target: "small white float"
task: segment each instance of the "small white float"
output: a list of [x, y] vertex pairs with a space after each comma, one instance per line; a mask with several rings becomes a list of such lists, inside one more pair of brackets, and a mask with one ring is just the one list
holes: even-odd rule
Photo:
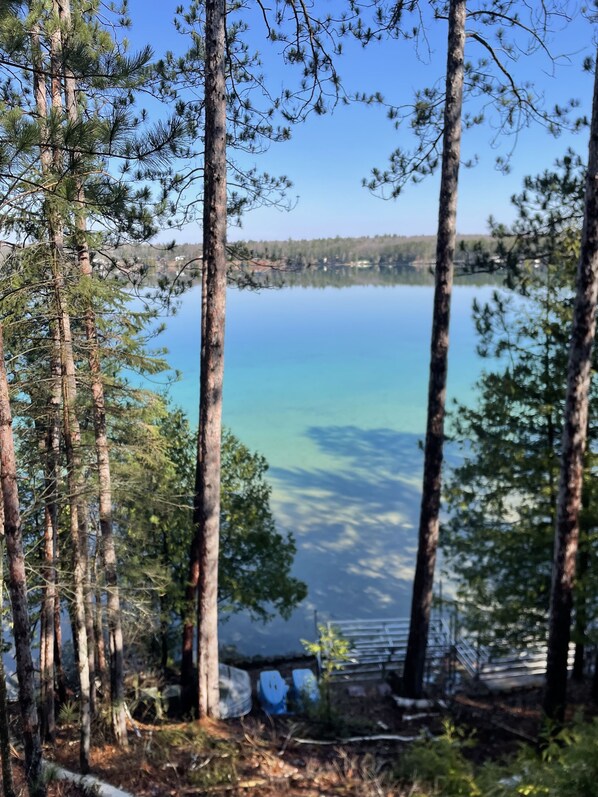
[[223, 664], [219, 664], [219, 677], [220, 699], [219, 703], [221, 719], [240, 717], [250, 712], [252, 707], [252, 694], [250, 677], [246, 671]]

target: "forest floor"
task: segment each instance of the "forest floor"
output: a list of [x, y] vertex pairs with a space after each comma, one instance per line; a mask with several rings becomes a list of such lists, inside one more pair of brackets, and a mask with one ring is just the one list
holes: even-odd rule
[[[402, 789], [392, 771], [409, 741], [387, 739], [347, 741], [354, 736], [397, 736], [412, 738], [424, 733], [439, 735], [447, 719], [473, 736], [466, 755], [474, 761], [500, 760], [515, 753], [523, 743], [536, 741], [540, 730], [541, 689], [533, 687], [495, 694], [472, 689], [455, 696], [447, 708], [424, 711], [398, 709], [386, 684], [367, 682], [350, 686], [337, 683], [332, 690], [332, 721], [297, 716], [269, 717], [256, 708], [246, 718], [223, 722], [185, 723], [168, 720], [159, 723], [137, 720], [130, 728], [130, 749], [126, 754], [107, 742], [101, 743], [102, 729], [99, 724], [94, 735], [97, 741], [92, 751], [92, 772], [101, 779], [138, 797], [198, 797], [202, 795], [250, 795], [254, 797], [371, 797], [397, 797], [414, 793], [407, 787]], [[78, 737], [76, 723], [62, 724], [55, 746], [46, 750], [46, 756], [72, 771], [77, 769]], [[589, 701], [587, 688], [571, 685], [569, 715], [594, 716], [598, 711]], [[51, 797], [77, 797], [77, 791], [55, 791]]]

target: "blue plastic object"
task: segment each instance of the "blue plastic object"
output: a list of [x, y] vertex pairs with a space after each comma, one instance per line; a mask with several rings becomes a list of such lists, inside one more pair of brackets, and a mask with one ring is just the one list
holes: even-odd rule
[[316, 677], [310, 669], [296, 669], [292, 671], [292, 689], [291, 694], [293, 702], [298, 706], [305, 709], [309, 704], [314, 704], [318, 702], [320, 698], [319, 688]]
[[278, 715], [287, 713], [287, 704], [286, 699], [289, 688], [278, 670], [274, 670], [260, 672], [258, 684], [258, 699], [264, 711], [271, 715]]

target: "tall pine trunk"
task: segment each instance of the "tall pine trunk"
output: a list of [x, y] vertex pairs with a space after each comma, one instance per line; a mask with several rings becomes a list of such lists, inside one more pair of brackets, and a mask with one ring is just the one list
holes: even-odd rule
[[[91, 383], [96, 455], [98, 469], [100, 526], [106, 582], [108, 627], [109, 633], [112, 727], [116, 741], [122, 747], [127, 747], [127, 737], [124, 692], [124, 661], [120, 598], [117, 573], [117, 558], [113, 530], [111, 473], [104, 388], [96, 320], [92, 299], [88, 298], [84, 313], [84, 323]], [[79, 171], [79, 157], [72, 152], [70, 167], [75, 178], [77, 195], [75, 207], [76, 240], [78, 264], [82, 279], [91, 282], [93, 275], [87, 233], [85, 189]], [[68, 119], [74, 126], [80, 121], [80, 115], [76, 91], [76, 80], [72, 70], [65, 65], [64, 72], [65, 99]], [[63, 0], [60, 4], [60, 17], [67, 32], [71, 22], [70, 0]], [[94, 639], [92, 593], [88, 582], [87, 587], [88, 627]], [[91, 291], [85, 291], [85, 295], [91, 296]]]
[[45, 483], [44, 556], [42, 612], [42, 623], [43, 633], [40, 646], [41, 672], [41, 717], [44, 736], [51, 740], [55, 734], [55, 694], [54, 690], [55, 670], [55, 642], [56, 628], [55, 606], [57, 598], [57, 583], [58, 497], [60, 442], [61, 379], [60, 364], [60, 345], [57, 326], [54, 322], [51, 326], [51, 360], [52, 378], [45, 448], [46, 466]]
[[578, 269], [569, 358], [555, 539], [550, 608], [546, 679], [543, 706], [546, 716], [558, 722], [563, 721], [566, 704], [568, 656], [579, 531], [579, 522], [582, 494], [584, 455], [586, 443], [592, 351], [595, 334], [598, 287], [598, 66], [597, 62], [594, 87], [581, 252]]
[[[93, 620], [93, 604], [88, 540], [89, 536], [88, 519], [88, 508], [83, 489], [77, 493], [78, 508], [79, 536], [80, 542], [79, 549], [82, 560], [85, 615], [85, 625], [87, 637], [87, 649], [89, 676], [89, 689], [90, 711], [93, 716], [96, 710], [95, 665], [95, 640]], [[74, 126], [79, 122], [76, 108], [76, 90], [73, 76], [65, 58], [63, 37], [70, 26], [70, 0], [54, 0], [54, 7], [62, 23], [56, 43], [62, 64], [60, 76], [64, 92], [65, 105], [68, 121]], [[65, 169], [76, 176], [76, 156], [70, 151], [67, 164]], [[77, 195], [74, 205], [77, 232], [79, 227], [80, 186], [77, 184]], [[72, 428], [75, 435], [79, 434], [77, 424]], [[80, 261], [79, 250], [81, 246], [77, 246], [77, 256]], [[75, 455], [79, 457], [79, 452], [75, 450]], [[75, 400], [77, 394], [75, 389]]]
[[[193, 524], [195, 531], [190, 548], [188, 579], [185, 595], [182, 640], [181, 680], [182, 692], [182, 710], [189, 713], [197, 708], [197, 680], [193, 678], [193, 648], [195, 624], [193, 619], [197, 612], [197, 599], [200, 565], [199, 559], [200, 555], [201, 504], [200, 500], [200, 481], [201, 435], [198, 429], [198, 437], [193, 520]], [[206, 335], [205, 330], [207, 295], [207, 271], [204, 258], [202, 270], [201, 315], [201, 359], [205, 356], [205, 347]], [[204, 230], [208, 224], [208, 208], [204, 202], [203, 213]], [[201, 395], [200, 397], [199, 417], [201, 418]]]
[[[58, 568], [57, 570], [57, 583], [55, 591], [54, 612], [54, 661], [55, 677], [58, 701], [59, 705], [63, 705], [67, 700], [67, 695], [66, 678], [63, 665], [62, 638], [62, 629], [61, 622], [62, 618], [60, 592], [58, 585]], [[57, 536], [55, 542], [54, 551], [56, 564], [60, 563], [60, 558], [59, 541]]]
[[[58, 330], [55, 321], [50, 321], [50, 391], [48, 397], [48, 412], [43, 442], [45, 462], [44, 500], [45, 504], [44, 523], [44, 558], [42, 571], [43, 585], [40, 625], [40, 670], [41, 690], [40, 699], [42, 735], [51, 741], [55, 734], [55, 711], [54, 678], [55, 673], [54, 652], [55, 621], [54, 606], [56, 598], [56, 558], [55, 549], [57, 536], [58, 510], [58, 480], [60, 433], [61, 380]], [[46, 120], [48, 115], [46, 79], [44, 75], [38, 29], [35, 25], [32, 31], [32, 62], [34, 66], [33, 80], [34, 92], [40, 127], [40, 155], [43, 177], [48, 178], [52, 165], [52, 156], [49, 144]]]
[[[80, 765], [84, 773], [88, 771], [91, 733], [91, 684], [85, 611], [85, 580], [87, 561], [86, 509], [84, 505], [84, 482], [81, 459], [81, 437], [76, 405], [77, 389], [70, 318], [66, 301], [62, 258], [63, 238], [61, 222], [50, 202], [45, 202], [48, 229], [50, 267], [53, 295], [53, 313], [60, 364], [63, 432], [66, 461], [74, 588], [75, 619], [74, 630], [80, 693]], [[51, 170], [62, 172], [62, 154], [59, 142], [47, 142], [44, 137], [45, 123], [47, 115], [45, 79], [42, 71], [36, 70], [33, 76], [37, 110], [41, 125], [42, 137], [40, 144], [42, 171], [47, 176]], [[60, 115], [62, 111], [60, 68], [60, 32], [58, 28], [52, 33], [50, 62], [52, 107], [55, 114]], [[54, 0], [53, 10], [58, 14], [59, 4]]]
[[41, 743], [40, 739], [33, 663], [31, 654], [29, 617], [25, 561], [22, 537], [16, 466], [8, 383], [4, 357], [3, 330], [0, 321], [0, 476], [4, 513], [4, 534], [8, 556], [9, 576], [9, 591], [11, 599], [19, 695], [27, 781], [31, 797], [45, 797], [46, 791], [42, 775]]
[[84, 530], [84, 524], [80, 518], [81, 501], [84, 491], [84, 486], [81, 456], [81, 436], [76, 404], [76, 376], [70, 320], [64, 297], [64, 281], [61, 271], [62, 265], [58, 259], [58, 253], [55, 249], [52, 254], [52, 264], [56, 311], [58, 315], [61, 343], [62, 390], [63, 396], [63, 426], [69, 498], [69, 508], [74, 588], [74, 624], [80, 692], [80, 766], [84, 773], [88, 772], [91, 734], [91, 679], [86, 620], [86, 574], [88, 557], [87, 546], [87, 536]]
[[222, 393], [224, 369], [224, 337], [226, 294], [226, 229], [227, 219], [226, 152], [225, 26], [226, 6], [225, 0], [206, 0], [205, 123], [203, 266], [206, 272], [205, 317], [201, 319], [203, 333], [200, 378], [200, 407], [196, 505], [199, 525], [198, 648], [198, 715], [218, 718], [219, 714], [218, 630], [218, 566], [219, 544]]
[[417, 698], [422, 694], [438, 539], [444, 435], [444, 427], [449, 341], [449, 326], [456, 234], [457, 199], [460, 157], [462, 102], [464, 74], [466, 0], [451, 0], [449, 14], [448, 47], [442, 162], [436, 259], [435, 284], [423, 484], [416, 569], [413, 587], [410, 626], [403, 678], [403, 688], [406, 695]]

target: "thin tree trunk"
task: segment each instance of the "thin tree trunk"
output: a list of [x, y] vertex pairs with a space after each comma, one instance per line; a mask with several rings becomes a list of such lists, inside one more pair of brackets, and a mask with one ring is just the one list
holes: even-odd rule
[[97, 654], [97, 667], [96, 671], [100, 681], [102, 690], [104, 697], [104, 701], [110, 694], [110, 676], [106, 654], [106, 650], [104, 636], [103, 609], [100, 589], [96, 587], [94, 605], [94, 628], [95, 642]]
[[[69, 497], [70, 531], [71, 536], [75, 605], [74, 640], [76, 644], [80, 694], [80, 765], [83, 773], [88, 773], [91, 732], [91, 685], [85, 612], [85, 586], [87, 553], [86, 514], [84, 507], [84, 482], [80, 455], [81, 437], [76, 410], [76, 377], [70, 320], [64, 294], [64, 278], [61, 259], [62, 235], [60, 222], [51, 209], [46, 212], [50, 242], [50, 262], [54, 296], [55, 316], [57, 320], [60, 355], [63, 426]], [[56, 29], [51, 37], [51, 92], [53, 109], [56, 114], [62, 113], [60, 70], [60, 30]], [[62, 158], [59, 146], [54, 145], [52, 163], [53, 169], [62, 170]], [[41, 92], [37, 92], [39, 117], [44, 119]], [[47, 156], [42, 142], [42, 169], [46, 168]], [[59, 3], [54, 0], [53, 11], [59, 13]]]
[[0, 654], [0, 753], [2, 768], [2, 779], [3, 793], [4, 797], [17, 797], [14, 784], [13, 771], [11, 757], [11, 750], [9, 720], [5, 670], [2, 657]]
[[584, 221], [581, 252], [579, 261], [569, 357], [563, 436], [550, 608], [546, 680], [543, 706], [546, 717], [562, 723], [566, 706], [568, 655], [576, 564], [583, 479], [584, 454], [586, 443], [592, 349], [595, 334], [598, 287], [598, 66], [595, 77], [585, 200]]
[[[60, 607], [60, 593], [56, 584], [56, 596], [54, 604], [54, 668], [56, 672], [56, 682], [58, 693], [58, 699], [61, 705], [65, 703], [67, 698], [66, 681], [62, 664], [62, 622]], [[60, 30], [57, 26], [52, 32], [50, 38], [50, 89], [53, 112], [58, 115], [62, 112], [62, 89], [60, 79]], [[62, 245], [62, 235], [58, 225], [51, 222], [50, 215], [48, 219], [50, 238], [50, 245], [53, 250], [52, 257], [57, 257]], [[60, 334], [60, 325], [56, 316], [53, 327], [53, 336], [57, 350], [58, 367], [60, 371], [60, 391], [62, 399], [62, 368]], [[49, 141], [52, 152], [52, 166], [59, 175], [62, 171], [62, 152], [56, 141]], [[59, 547], [58, 528], [56, 528], [56, 535], [54, 541], [54, 549], [55, 563], [59, 562]], [[56, 14], [58, 9], [54, 5], [53, 9]]]
[[[8, 713], [8, 704], [6, 684], [6, 677], [2, 651], [0, 651], [0, 754], [2, 765], [2, 780], [4, 797], [17, 797], [14, 784], [11, 756], [10, 731]], [[4, 507], [2, 493], [0, 489], [0, 640], [4, 640], [4, 572], [3, 568], [4, 562]]]
[[[87, 645], [88, 665], [90, 676], [90, 711], [93, 716], [96, 706], [95, 671], [95, 653], [93, 615], [93, 600], [91, 584], [88, 545], [88, 510], [82, 489], [77, 493], [80, 546], [80, 555], [83, 556], [84, 583], [85, 622], [87, 637]], [[63, 60], [62, 73], [65, 96], [65, 105], [68, 119], [74, 126], [78, 121], [75, 81], [71, 71], [64, 62], [62, 37], [63, 31], [68, 29], [70, 21], [70, 5], [69, 0], [55, 1], [54, 5], [62, 24], [57, 42], [59, 53]], [[81, 187], [78, 183], [75, 208], [77, 233], [79, 232], [81, 224], [85, 225], [84, 218], [80, 219], [80, 199]], [[71, 153], [69, 167], [71, 171], [76, 172], [76, 157]], [[78, 260], [81, 261], [79, 235], [77, 245]], [[88, 263], [90, 257], [86, 246], [85, 247]]]
[[[45, 453], [45, 491], [44, 546], [44, 561], [42, 576], [44, 584], [41, 611], [40, 665], [41, 679], [41, 724], [43, 737], [53, 739], [55, 731], [54, 678], [54, 603], [56, 588], [56, 577], [54, 544], [57, 532], [58, 509], [57, 504], [59, 451], [60, 439], [60, 418], [61, 384], [58, 329], [55, 321], [50, 321], [51, 336], [51, 387], [48, 402], [48, 415], [47, 428], [43, 442]], [[32, 61], [34, 65], [33, 82], [36, 107], [40, 122], [40, 156], [43, 176], [48, 177], [52, 166], [52, 157], [47, 134], [47, 89], [44, 75], [38, 29], [34, 25], [31, 36], [32, 48]]]
[[44, 738], [50, 741], [54, 739], [56, 729], [55, 722], [54, 675], [54, 614], [55, 592], [54, 547], [54, 524], [50, 509], [46, 504], [45, 511], [43, 586], [41, 614], [40, 663], [40, 700], [42, 733]]
[[[200, 497], [200, 447], [199, 442], [200, 434], [198, 429], [198, 440], [196, 470], [193, 523], [195, 530], [190, 549], [189, 575], [185, 595], [185, 614], [183, 620], [181, 674], [181, 699], [183, 712], [192, 713], [196, 711], [198, 704], [198, 682], [194, 675], [194, 634], [196, 625], [193, 618], [197, 613], [197, 600], [200, 566], [200, 539], [201, 517], [199, 495]], [[202, 348], [205, 335], [203, 320], [205, 318], [203, 298], [202, 299]], [[202, 276], [202, 298], [205, 291], [204, 281]], [[201, 416], [201, 400], [200, 402], [200, 418]]]
[[[182, 699], [182, 710], [188, 714], [195, 710], [198, 704], [197, 681], [193, 676], [193, 648], [195, 625], [193, 618], [197, 613], [197, 595], [199, 580], [199, 572], [201, 509], [199, 498], [200, 492], [200, 461], [201, 457], [200, 434], [198, 429], [198, 437], [193, 520], [193, 525], [195, 530], [190, 549], [189, 575], [185, 595], [185, 613], [183, 621], [181, 675]], [[201, 321], [201, 358], [205, 357], [205, 347], [206, 335], [205, 330], [207, 295], [207, 270], [204, 259], [202, 266]], [[207, 230], [208, 220], [208, 208], [204, 200], [203, 213], [203, 226]], [[201, 396], [200, 398], [199, 416], [201, 417]]]
[[42, 776], [41, 759], [41, 745], [36, 700], [34, 673], [30, 642], [30, 632], [24, 552], [22, 539], [16, 465], [7, 375], [5, 367], [2, 324], [0, 322], [0, 465], [1, 487], [4, 511], [4, 534], [7, 548], [9, 571], [9, 590], [11, 599], [19, 694], [27, 781], [31, 797], [45, 797], [46, 791]]
[[218, 581], [222, 392], [224, 369], [224, 336], [226, 293], [226, 234], [227, 212], [226, 167], [225, 0], [208, 0], [206, 4], [205, 123], [204, 209], [203, 251], [206, 274], [206, 312], [202, 327], [205, 331], [201, 357], [198, 468], [199, 493], [196, 497], [199, 519], [198, 658], [198, 716], [219, 717], [218, 631]]
[[[105, 569], [110, 656], [112, 726], [116, 741], [123, 748], [127, 747], [127, 736], [124, 691], [124, 660], [120, 597], [118, 585], [116, 549], [113, 532], [111, 474], [104, 389], [95, 314], [90, 298], [85, 309], [84, 323], [88, 347], [88, 359], [91, 378], [96, 454], [98, 469], [100, 526]], [[86, 201], [84, 186], [78, 171], [78, 158], [72, 153], [72, 168], [77, 184], [76, 225], [77, 257], [82, 280], [90, 281], [93, 275], [87, 238]], [[71, 70], [65, 67], [64, 74], [66, 108], [69, 121], [75, 125], [80, 119], [76, 93], [76, 80]], [[60, 17], [67, 29], [71, 21], [70, 0], [62, 0], [60, 7]]]
[[[578, 682], [583, 682], [585, 674], [585, 657], [586, 647], [585, 643], [588, 623], [588, 610], [583, 581], [588, 576], [589, 564], [589, 556], [587, 534], [584, 529], [580, 529], [580, 547], [577, 566], [578, 586], [575, 597], [575, 636], [576, 640], [574, 660], [572, 672], [572, 679]], [[579, 582], [583, 583], [579, 590]]]
[[423, 484], [416, 569], [413, 587], [410, 627], [403, 677], [403, 688], [406, 696], [418, 698], [422, 692], [438, 539], [444, 435], [444, 427], [449, 341], [449, 326], [456, 234], [457, 199], [460, 158], [462, 102], [464, 71], [466, 0], [450, 0], [443, 145], [436, 261], [434, 302]]
[[57, 326], [52, 322], [51, 327], [52, 347], [51, 358], [52, 384], [49, 405], [49, 414], [45, 445], [46, 471], [45, 480], [44, 555], [43, 580], [44, 584], [41, 613], [42, 636], [40, 642], [41, 698], [41, 725], [44, 738], [53, 740], [55, 733], [55, 693], [54, 689], [55, 673], [54, 648], [55, 642], [55, 607], [57, 591], [56, 584], [56, 550], [58, 531], [58, 477], [60, 438], [60, 411], [61, 395], [60, 344]]
[[[56, 686], [59, 705], [64, 705], [67, 699], [66, 681], [63, 664], [62, 649], [62, 638], [61, 609], [60, 592], [57, 585], [55, 593], [54, 612], [54, 657]], [[60, 562], [59, 553], [58, 537], [56, 537], [54, 546], [56, 562]]]
[[85, 773], [89, 770], [89, 759], [91, 728], [91, 692], [86, 615], [85, 587], [87, 564], [87, 538], [81, 532], [80, 514], [81, 496], [84, 490], [82, 479], [82, 466], [80, 457], [81, 437], [76, 411], [76, 382], [70, 321], [63, 297], [64, 286], [56, 249], [51, 254], [56, 306], [60, 327], [63, 405], [63, 424], [70, 511], [70, 531], [71, 535], [74, 588], [74, 633], [76, 645], [80, 691], [80, 734], [81, 738], [80, 757], [81, 770]]

